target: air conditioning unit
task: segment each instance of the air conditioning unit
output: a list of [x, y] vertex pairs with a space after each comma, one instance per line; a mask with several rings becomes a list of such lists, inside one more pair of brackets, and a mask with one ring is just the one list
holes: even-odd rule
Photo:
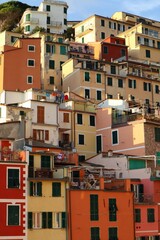
[[156, 177], [160, 178], [160, 170], [156, 170]]

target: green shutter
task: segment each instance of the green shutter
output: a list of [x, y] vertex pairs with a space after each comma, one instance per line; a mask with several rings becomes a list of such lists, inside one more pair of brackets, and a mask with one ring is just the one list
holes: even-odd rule
[[100, 83], [101, 83], [101, 74], [97, 74], [97, 82]]
[[47, 213], [46, 212], [42, 212], [42, 228], [47, 228]]
[[28, 229], [32, 229], [33, 224], [32, 217], [32, 212], [28, 212]]
[[117, 235], [117, 228], [116, 227], [113, 227], [109, 228], [109, 239], [111, 239], [118, 240]]
[[89, 73], [90, 72], [85, 72], [85, 81], [89, 81], [90, 78]]
[[99, 227], [91, 227], [91, 240], [100, 240], [99, 234], [100, 235], [99, 233], [100, 231]]
[[52, 212], [48, 212], [48, 228], [52, 228]]
[[155, 220], [154, 213], [154, 209], [153, 208], [149, 208], [148, 210], [147, 208], [147, 216], [148, 222], [154, 222]]
[[59, 182], [53, 182], [52, 185], [52, 196], [55, 197], [60, 197], [61, 195], [61, 183]]
[[62, 55], [66, 55], [66, 46], [60, 46], [60, 54]]
[[95, 221], [99, 219], [98, 210], [98, 195], [90, 195], [90, 220]]
[[116, 199], [109, 199], [109, 221], [116, 221], [117, 219], [117, 212]]
[[8, 225], [13, 226], [18, 226], [19, 224], [19, 206], [8, 206]]
[[37, 194], [38, 196], [42, 196], [42, 182], [37, 182]]
[[19, 169], [8, 169], [8, 188], [18, 188], [19, 186]]
[[33, 182], [30, 182], [30, 196], [33, 196]]
[[141, 209], [135, 209], [135, 222], [141, 222]]
[[62, 228], [66, 228], [66, 212], [62, 212]]

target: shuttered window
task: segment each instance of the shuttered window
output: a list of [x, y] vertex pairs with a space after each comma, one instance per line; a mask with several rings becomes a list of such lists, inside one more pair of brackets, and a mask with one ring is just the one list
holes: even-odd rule
[[95, 221], [99, 219], [98, 208], [98, 195], [90, 195], [90, 220]]
[[52, 196], [55, 197], [60, 197], [61, 195], [61, 183], [59, 182], [53, 182], [52, 185]]
[[18, 226], [19, 224], [19, 206], [13, 206], [9, 205], [8, 208], [8, 225], [13, 226]]
[[19, 174], [19, 169], [8, 169], [8, 188], [19, 188], [20, 183]]

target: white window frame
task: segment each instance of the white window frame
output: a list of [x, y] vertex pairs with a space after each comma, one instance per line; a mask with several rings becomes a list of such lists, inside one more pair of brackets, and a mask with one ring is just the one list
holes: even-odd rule
[[[35, 52], [35, 48], [35, 45], [28, 45], [28, 51], [29, 52]], [[33, 47], [34, 49], [32, 50], [29, 49], [31, 47]]]
[[[33, 83], [33, 76], [32, 75], [28, 75], [27, 78], [27, 84], [34, 84]], [[32, 78], [32, 82], [30, 83], [29, 80], [30, 76]]]
[[[8, 188], [8, 170], [11, 169], [18, 169], [19, 171], [19, 187], [15, 189], [20, 189], [21, 184], [20, 179], [21, 181], [20, 175], [21, 177], [20, 167], [7, 167], [6, 181], [6, 189], [12, 189], [12, 188]], [[13, 189], [14, 189], [15, 188], [13, 188]]]
[[[19, 226], [21, 225], [21, 205], [19, 204], [7, 204], [7, 211], [6, 222], [6, 226], [16, 226], [14, 227]], [[8, 222], [8, 212], [9, 214], [8, 207], [11, 206], [18, 206], [19, 208], [19, 225], [9, 225]]]
[[[27, 59], [27, 67], [35, 67], [35, 59]], [[34, 65], [32, 66], [29, 65], [29, 61], [33, 61], [34, 63]]]
[[53, 227], [51, 228], [62, 228], [62, 212], [53, 212], [52, 214], [53, 218], [52, 222], [53, 220], [52, 225]]
[[[111, 138], [112, 144], [113, 146], [118, 145], [119, 145], [119, 133], [118, 129], [115, 129], [111, 131]], [[113, 132], [117, 132], [117, 143], [113, 143], [113, 138], [112, 134]]]
[[35, 212], [31, 213], [33, 214], [32, 218], [33, 222], [33, 227], [34, 229], [38, 229], [42, 228], [42, 213], [40, 212]]

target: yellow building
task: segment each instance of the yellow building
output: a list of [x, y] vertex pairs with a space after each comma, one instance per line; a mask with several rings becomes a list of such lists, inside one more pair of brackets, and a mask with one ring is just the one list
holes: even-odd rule
[[7, 45], [12, 46], [14, 44], [17, 39], [22, 37], [22, 34], [18, 33], [10, 32], [8, 31], [4, 31], [0, 33], [0, 46]]
[[[71, 147], [72, 145], [73, 151], [77, 152], [79, 156], [79, 161], [83, 161], [88, 158], [95, 155], [96, 153], [96, 140], [95, 136], [96, 130], [96, 115], [95, 104], [92, 102], [79, 96], [75, 93], [69, 92], [68, 95], [68, 100], [61, 104], [60, 107], [60, 138], [64, 143], [67, 139], [70, 144]], [[72, 127], [67, 129], [67, 125]], [[64, 124], [62, 124], [63, 122], [64, 120]], [[68, 121], [68, 123], [65, 122]]]
[[125, 31], [126, 30], [131, 27], [134, 26], [134, 23], [123, 22], [123, 21], [110, 18], [98, 15], [93, 15], [91, 16], [77, 24], [73, 27], [75, 30], [75, 41], [77, 42], [84, 43], [100, 41], [104, 40], [105, 38], [110, 36], [112, 34], [116, 36], [118, 34]]
[[103, 69], [104, 63], [100, 61], [92, 59], [73, 58], [75, 59], [70, 59], [66, 62], [63, 64], [62, 68], [63, 90], [63, 91], [67, 91], [69, 86], [71, 91], [72, 91], [84, 98], [88, 99], [96, 103], [100, 101], [105, 98], [105, 71], [103, 71]]
[[54, 154], [50, 153], [40, 152], [30, 153], [29, 161], [28, 180], [28, 240], [37, 240], [41, 239], [50, 240], [50, 239], [65, 240], [67, 239], [66, 210], [66, 179], [65, 168], [60, 168], [56, 169], [54, 165]]
[[67, 41], [65, 41], [63, 36], [62, 34], [42, 33], [38, 32], [34, 34], [29, 37], [41, 38], [41, 83], [42, 89], [49, 90], [54, 90], [56, 89], [61, 90], [62, 86], [62, 82], [61, 77], [62, 76], [61, 72], [62, 68], [62, 64], [68, 59], [68, 45]]

